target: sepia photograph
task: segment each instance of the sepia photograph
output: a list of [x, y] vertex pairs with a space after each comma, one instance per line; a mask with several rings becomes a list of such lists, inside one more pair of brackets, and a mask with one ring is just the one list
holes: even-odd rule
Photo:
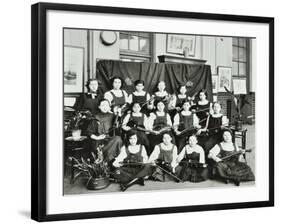
[[108, 193], [119, 194], [125, 192], [182, 190], [222, 188], [241, 188], [255, 185], [256, 164], [255, 155], [255, 119], [256, 37], [212, 36], [190, 33], [179, 34], [120, 30], [105, 30], [74, 28], [63, 28], [63, 77], [64, 82], [63, 107], [63, 155], [64, 162], [63, 195], [96, 194]]

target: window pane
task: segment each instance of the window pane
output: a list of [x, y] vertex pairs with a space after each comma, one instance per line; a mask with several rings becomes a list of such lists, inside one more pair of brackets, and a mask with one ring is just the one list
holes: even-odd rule
[[246, 76], [246, 63], [239, 63], [239, 76]]
[[239, 61], [246, 62], [246, 55], [247, 57], [246, 52], [246, 48], [239, 48]]
[[139, 37], [137, 36], [130, 36], [129, 46], [129, 50], [138, 51], [139, 51]]
[[238, 62], [233, 62], [232, 65], [233, 70], [233, 74], [234, 76], [238, 76]]
[[120, 49], [123, 49], [128, 50], [128, 43], [129, 45], [128, 39], [128, 35], [127, 35], [120, 33]]
[[246, 47], [246, 38], [239, 38], [239, 46], [244, 47]]
[[232, 38], [233, 44], [234, 45], [238, 45], [238, 38]]
[[235, 47], [234, 45], [233, 50], [233, 58], [234, 60], [238, 60], [238, 47]]
[[149, 39], [147, 38], [140, 38], [140, 51], [145, 53], [149, 53]]

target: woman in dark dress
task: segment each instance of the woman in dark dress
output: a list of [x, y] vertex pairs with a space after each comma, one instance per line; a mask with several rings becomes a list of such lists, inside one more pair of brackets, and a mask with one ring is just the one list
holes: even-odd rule
[[189, 138], [188, 143], [182, 150], [178, 156], [176, 160], [176, 162], [180, 164], [179, 165], [176, 169], [176, 173], [182, 181], [199, 182], [204, 181], [207, 179], [208, 173], [205, 162], [205, 153], [202, 147], [197, 144], [197, 140], [196, 136], [192, 135]]
[[250, 167], [245, 163], [239, 161], [239, 158], [243, 152], [239, 149], [237, 145], [232, 142], [232, 133], [228, 130], [223, 131], [223, 141], [212, 148], [209, 153], [208, 158], [212, 159], [215, 163], [214, 166], [216, 170], [216, 177], [225, 181], [225, 184], [232, 180], [238, 187], [241, 181], [254, 181], [255, 179], [254, 175]]
[[107, 99], [101, 99], [98, 104], [100, 112], [94, 116], [95, 117], [89, 125], [87, 129], [87, 135], [90, 140], [90, 151], [95, 153], [99, 145], [104, 145], [104, 147], [102, 148], [104, 159], [109, 162], [113, 160], [119, 153], [122, 145], [122, 140], [120, 136], [115, 136], [114, 129], [115, 131], [114, 123], [115, 119], [115, 115], [110, 111], [110, 104]]
[[136, 132], [130, 131], [127, 135], [128, 143], [122, 147], [119, 155], [115, 159], [112, 165], [118, 169], [114, 173], [113, 177], [120, 183], [121, 190], [124, 191], [129, 187], [136, 184], [144, 185], [144, 177], [149, 176], [151, 168], [147, 165], [146, 165], [148, 158], [146, 151], [145, 146], [138, 144], [138, 138]]
[[82, 93], [78, 99], [77, 100], [75, 106], [74, 106], [76, 110], [88, 110], [94, 115], [99, 112], [98, 105], [99, 100], [104, 96], [99, 88], [99, 81], [96, 79], [89, 79], [87, 82], [86, 86], [88, 91], [87, 93]]

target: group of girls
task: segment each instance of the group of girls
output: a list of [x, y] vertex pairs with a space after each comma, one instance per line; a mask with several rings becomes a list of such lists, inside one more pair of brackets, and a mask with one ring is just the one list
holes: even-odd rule
[[112, 89], [102, 94], [99, 90], [99, 81], [93, 78], [87, 82], [88, 92], [83, 94], [76, 103], [76, 110], [90, 110], [94, 117], [87, 127], [86, 132], [90, 141], [90, 151], [95, 151], [98, 145], [104, 145], [103, 149], [104, 157], [115, 170], [113, 176], [121, 185], [121, 189], [125, 190], [133, 184], [138, 183], [143, 185], [146, 178], [162, 181], [168, 176], [178, 182], [185, 181], [199, 182], [206, 180], [209, 176], [208, 164], [216, 169], [217, 177], [227, 182], [231, 180], [239, 186], [240, 181], [254, 180], [254, 176], [250, 168], [238, 158], [241, 154], [238, 147], [232, 141], [232, 135], [227, 128], [228, 120], [221, 112], [221, 107], [219, 103], [212, 103], [208, 101], [206, 92], [202, 89], [198, 94], [198, 101], [194, 104], [194, 96], [187, 96], [187, 89], [185, 85], [180, 86], [178, 94], [170, 95], [165, 89], [165, 82], [160, 81], [157, 86], [157, 91], [151, 95], [144, 90], [144, 82], [140, 80], [135, 81], [135, 91], [129, 95], [122, 88], [123, 80], [116, 76], [112, 80]]

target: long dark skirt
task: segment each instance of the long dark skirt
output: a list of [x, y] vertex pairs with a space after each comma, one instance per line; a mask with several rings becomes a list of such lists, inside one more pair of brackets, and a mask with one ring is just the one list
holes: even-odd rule
[[187, 163], [183, 163], [177, 167], [176, 168], [176, 175], [183, 181], [197, 182], [201, 182], [207, 180], [208, 178], [208, 169], [199, 165], [193, 165], [186, 162]]
[[231, 159], [233, 160], [224, 161], [220, 162], [215, 165], [218, 177], [224, 179], [226, 179], [236, 181], [254, 181], [255, 179], [255, 177], [250, 167], [245, 163], [241, 162], [237, 160]]
[[121, 167], [115, 171], [115, 172], [113, 176], [117, 181], [124, 184], [127, 183], [136, 178], [139, 178], [149, 176], [151, 175], [151, 169], [149, 165], [133, 165], [131, 166]]

